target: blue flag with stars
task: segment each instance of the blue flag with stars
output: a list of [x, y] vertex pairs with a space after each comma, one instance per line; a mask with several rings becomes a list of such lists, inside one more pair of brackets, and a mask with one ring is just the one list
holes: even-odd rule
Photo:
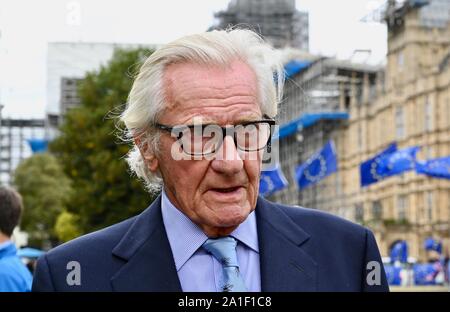
[[440, 158], [432, 159], [422, 162], [416, 162], [416, 172], [420, 174], [424, 174], [433, 177], [446, 179], [450, 179], [450, 156]]
[[442, 244], [440, 241], [436, 240], [431, 237], [429, 237], [425, 240], [424, 244], [424, 248], [428, 251], [433, 250], [439, 253], [440, 255], [442, 252]]
[[307, 161], [296, 168], [296, 179], [298, 183], [299, 188], [301, 189], [316, 183], [331, 174], [337, 171], [337, 157], [333, 141], [329, 141], [322, 149], [311, 156]]
[[415, 146], [395, 151], [394, 153], [390, 154], [385, 157], [381, 157], [380, 162], [379, 170], [381, 174], [385, 177], [396, 175], [415, 168], [416, 160], [416, 155], [420, 148], [421, 147]]
[[288, 184], [288, 183], [279, 165], [277, 167], [271, 170], [262, 171], [260, 179], [259, 191], [262, 196], [267, 196], [272, 194], [277, 191], [284, 189]]
[[378, 154], [374, 157], [364, 162], [360, 166], [360, 178], [361, 186], [366, 186], [379, 181], [386, 177], [386, 171], [382, 168], [384, 167], [383, 163], [386, 157], [392, 154], [397, 151], [397, 147], [396, 143], [392, 143], [384, 150]]
[[390, 253], [391, 262], [399, 261], [403, 263], [406, 263], [408, 258], [408, 246], [406, 241], [404, 240], [400, 240], [395, 243], [392, 247]]

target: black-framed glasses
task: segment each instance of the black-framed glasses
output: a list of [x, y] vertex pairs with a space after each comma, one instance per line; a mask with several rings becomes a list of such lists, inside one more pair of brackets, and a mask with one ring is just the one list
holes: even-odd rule
[[170, 133], [172, 137], [176, 138], [182, 149], [187, 155], [194, 156], [205, 156], [213, 154], [218, 151], [227, 135], [233, 137], [235, 145], [240, 151], [251, 152], [262, 150], [266, 147], [270, 153], [272, 129], [276, 124], [275, 120], [271, 119], [265, 115], [262, 120], [249, 121], [233, 125], [222, 127], [216, 124], [181, 125], [171, 126], [156, 123], [155, 128], [165, 131]]

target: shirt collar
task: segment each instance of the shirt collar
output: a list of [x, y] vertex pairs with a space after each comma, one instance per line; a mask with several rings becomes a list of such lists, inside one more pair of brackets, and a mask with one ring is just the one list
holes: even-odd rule
[[258, 253], [259, 253], [259, 248], [257, 230], [255, 211], [252, 211], [248, 216], [245, 221], [238, 226], [230, 235], [245, 245], [249, 248]]
[[[174, 259], [177, 271], [179, 270], [203, 244], [208, 238], [204, 232], [183, 213], [172, 204], [163, 189], [161, 200], [162, 217]], [[242, 243], [256, 252], [259, 252], [255, 212], [253, 211], [244, 222], [239, 225], [230, 235], [237, 239]]]
[[17, 250], [13, 242], [9, 240], [0, 244], [0, 258], [2, 258], [6, 256], [11, 256], [16, 255], [17, 251]]
[[13, 244], [11, 240], [6, 240], [5, 242], [1, 243], [0, 244], [0, 250], [1, 250], [8, 247], [9, 245]]

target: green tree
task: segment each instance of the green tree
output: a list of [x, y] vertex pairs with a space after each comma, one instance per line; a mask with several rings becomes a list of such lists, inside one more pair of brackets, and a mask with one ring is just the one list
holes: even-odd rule
[[54, 231], [57, 237], [60, 242], [66, 242], [75, 238], [81, 235], [81, 231], [79, 227], [79, 216], [72, 213], [66, 211], [62, 211], [57, 218], [54, 228]]
[[90, 72], [80, 83], [78, 93], [82, 104], [70, 110], [65, 117], [60, 136], [50, 144], [50, 150], [60, 159], [65, 171], [73, 182], [74, 191], [71, 195], [68, 207], [68, 211], [80, 217], [80, 228], [84, 233], [99, 229], [130, 217], [137, 214], [146, 208], [153, 199], [144, 189], [140, 181], [130, 176], [124, 157], [131, 146], [119, 142], [116, 137], [116, 120], [111, 117], [111, 111], [116, 117], [122, 112], [132, 85], [132, 78], [137, 73], [138, 65], [145, 57], [149, 55], [149, 51], [142, 49], [128, 51], [122, 50], [116, 50], [111, 61], [97, 72]]
[[56, 241], [56, 236], [54, 230], [54, 226], [58, 215], [65, 209], [72, 192], [70, 180], [65, 174], [58, 160], [53, 156], [47, 153], [36, 154], [22, 161], [16, 169], [14, 175], [14, 182], [18, 190], [22, 194], [24, 205], [24, 212], [22, 217], [21, 228], [29, 234], [29, 245], [45, 246], [51, 241]]

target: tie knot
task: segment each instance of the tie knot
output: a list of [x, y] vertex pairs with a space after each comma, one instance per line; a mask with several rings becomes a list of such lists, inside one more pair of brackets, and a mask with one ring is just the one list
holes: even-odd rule
[[237, 258], [236, 250], [237, 242], [233, 237], [227, 236], [228, 237], [223, 237], [215, 239], [208, 239], [202, 246], [206, 251], [210, 253], [221, 263], [223, 267], [239, 267], [238, 263]]

